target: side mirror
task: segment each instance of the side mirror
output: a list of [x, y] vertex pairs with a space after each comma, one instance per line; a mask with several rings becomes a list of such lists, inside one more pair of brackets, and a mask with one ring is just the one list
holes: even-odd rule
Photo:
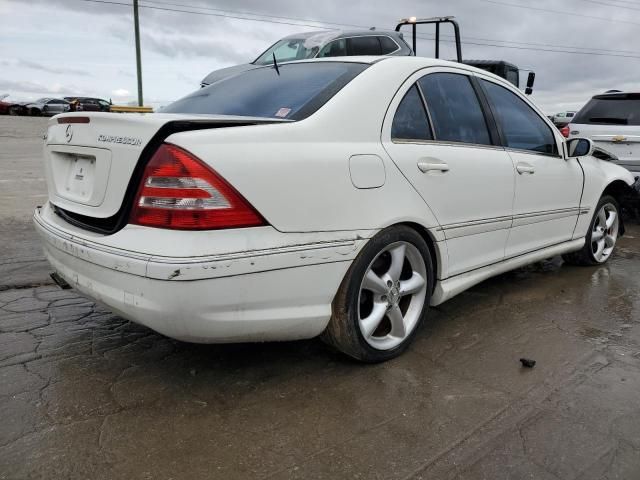
[[568, 158], [571, 158], [592, 155], [594, 148], [594, 146], [591, 140], [587, 138], [581, 138], [573, 138], [567, 141]]
[[527, 79], [527, 82], [525, 92], [526, 95], [530, 95], [532, 93], [535, 80], [535, 72], [529, 72]]

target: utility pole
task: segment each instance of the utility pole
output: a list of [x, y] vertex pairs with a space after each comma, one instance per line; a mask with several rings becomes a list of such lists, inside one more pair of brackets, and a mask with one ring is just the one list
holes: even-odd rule
[[142, 74], [141, 67], [141, 57], [140, 40], [139, 23], [138, 4], [138, 0], [133, 0], [134, 20], [135, 38], [136, 56], [137, 78], [138, 100], [138, 106], [143, 106]]

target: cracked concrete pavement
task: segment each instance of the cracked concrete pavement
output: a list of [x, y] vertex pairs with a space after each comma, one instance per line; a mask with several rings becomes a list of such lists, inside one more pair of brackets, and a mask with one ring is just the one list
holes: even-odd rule
[[[203, 478], [230, 479], [260, 478], [467, 479], [640, 479], [640, 226], [631, 224], [610, 264], [596, 268], [569, 267], [556, 258], [491, 279], [431, 311], [430, 320], [405, 356], [381, 365], [359, 365], [329, 350], [319, 340], [257, 345], [195, 345], [173, 341], [120, 318], [72, 290], [61, 290], [51, 284], [29, 216], [44, 192], [39, 156], [44, 119], [0, 117], [0, 163], [5, 174], [0, 195], [3, 287], [0, 296], [0, 479], [46, 478], [139, 479]], [[527, 356], [538, 361], [534, 369], [523, 369], [517, 359]]]

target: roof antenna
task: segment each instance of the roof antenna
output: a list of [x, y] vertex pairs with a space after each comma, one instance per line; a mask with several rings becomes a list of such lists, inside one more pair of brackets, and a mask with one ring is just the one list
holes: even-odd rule
[[280, 74], [279, 69], [276, 58], [275, 53], [276, 52], [272, 52], [273, 56], [274, 67], [279, 77]]

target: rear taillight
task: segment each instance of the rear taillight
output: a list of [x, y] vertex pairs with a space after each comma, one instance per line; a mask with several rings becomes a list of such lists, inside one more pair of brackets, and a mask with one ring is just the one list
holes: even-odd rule
[[213, 170], [189, 152], [170, 144], [162, 144], [155, 153], [146, 167], [135, 200], [130, 218], [130, 223], [147, 226], [174, 229], [197, 230], [235, 228], [265, 225], [265, 220], [235, 189]]
[[566, 138], [569, 138], [570, 132], [570, 128], [568, 124], [560, 129], [561, 134]]

